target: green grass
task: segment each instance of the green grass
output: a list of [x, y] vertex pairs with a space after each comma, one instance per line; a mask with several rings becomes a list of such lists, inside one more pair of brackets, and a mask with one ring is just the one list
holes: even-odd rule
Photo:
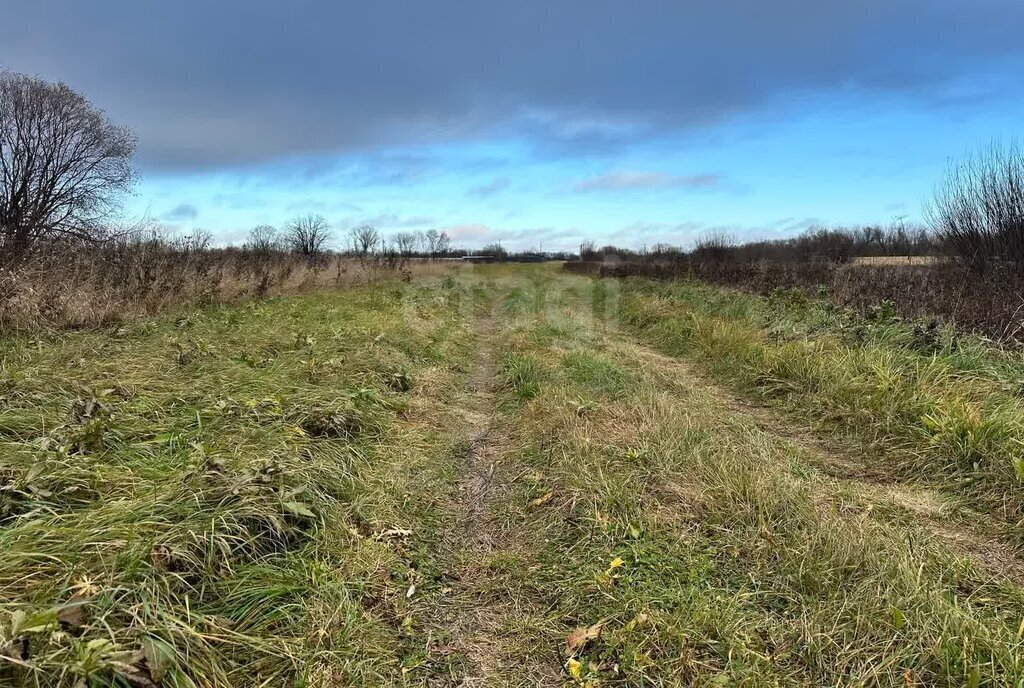
[[[399, 682], [407, 640], [400, 629], [405, 592], [394, 583], [429, 565], [423, 556], [441, 523], [438, 507], [423, 489], [450, 490], [454, 480], [447, 459], [453, 439], [443, 432], [444, 404], [455, 388], [473, 341], [454, 298], [463, 287], [377, 285], [370, 289], [195, 311], [176, 319], [147, 320], [111, 333], [52, 334], [3, 342], [3, 398], [0, 407], [0, 550], [0, 647], [12, 660], [0, 664], [0, 677], [28, 685], [138, 685], [148, 679], [169, 686], [318, 685], [326, 678], [365, 685]], [[412, 540], [373, 537], [394, 528], [412, 529]]]
[[[523, 639], [523, 644], [560, 647], [567, 674], [576, 672], [578, 684], [605, 685], [1017, 685], [1024, 677], [1018, 632], [1024, 600], [1018, 587], [997, 581], [928, 530], [891, 516], [884, 504], [852, 504], [846, 488], [820, 474], [804, 450], [722, 410], [721, 401], [680, 370], [657, 370], [641, 348], [617, 335], [597, 336], [585, 310], [550, 309], [541, 319], [533, 315], [516, 319], [507, 348], [517, 356], [547, 363], [548, 373], [527, 405], [508, 406], [520, 442], [513, 451], [528, 471], [513, 494], [498, 507], [500, 519], [534, 535], [536, 546], [523, 566], [532, 572], [517, 590], [550, 610], [545, 619], [511, 618], [507, 628], [532, 628], [537, 637]], [[565, 650], [570, 631], [591, 627], [601, 628], [585, 645]], [[602, 401], [581, 408], [578, 400], [597, 391]]]
[[[1024, 364], [979, 342], [894, 321], [884, 313], [866, 321], [819, 302], [780, 294], [767, 300], [690, 284], [596, 282], [543, 266], [491, 266], [450, 273], [446, 278], [204, 309], [128, 324], [115, 331], [47, 332], [0, 341], [0, 685], [33, 686], [378, 686], [389, 685], [766, 686], [1024, 686], [1021, 628], [1024, 603], [1012, 547], [1020, 490], [1014, 462], [1021, 431], [1015, 381]], [[851, 446], [887, 480], [834, 475], [814, 437]], [[702, 373], [779, 410], [747, 411]], [[948, 500], [932, 508], [932, 486]], [[1001, 533], [980, 532], [989, 521], [1000, 523]]]
[[[956, 336], [952, 331], [928, 332], [926, 327], [887, 319], [864, 319], [832, 307], [827, 301], [786, 300], [781, 296], [769, 299], [682, 282], [662, 285], [632, 280], [623, 286], [622, 315], [625, 326], [662, 350], [699, 359], [714, 376], [766, 402], [777, 403], [824, 428], [853, 435], [885, 455], [886, 461], [908, 478], [943, 484], [952, 496], [964, 498], [986, 509], [1003, 512], [1011, 523], [1022, 518], [1024, 413], [1018, 394], [1024, 361], [1017, 353], [997, 351], [976, 338]], [[1021, 542], [1017, 527], [1010, 527], [1006, 533]]]

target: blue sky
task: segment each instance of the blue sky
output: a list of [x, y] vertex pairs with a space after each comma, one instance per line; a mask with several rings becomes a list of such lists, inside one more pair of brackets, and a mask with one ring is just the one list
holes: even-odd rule
[[817, 223], [849, 225], [920, 219], [923, 203], [951, 160], [994, 140], [1016, 140], [1024, 118], [1024, 49], [1016, 34], [1024, 19], [1023, 4], [999, 0], [865, 0], [855, 5], [804, 0], [618, 3], [601, 0], [488, 4], [448, 0], [417, 4], [383, 0], [370, 6], [333, 2], [214, 4], [188, 0], [172, 4], [42, 0], [12, 5], [0, 30], [0, 65], [68, 83], [139, 135], [140, 185], [124, 207], [131, 216], [148, 215], [174, 230], [208, 229], [222, 242], [241, 241], [254, 224], [282, 224], [299, 213], [318, 212], [329, 218], [340, 239], [347, 227], [370, 221], [384, 233], [442, 228], [467, 247], [498, 241], [512, 248], [572, 249], [585, 239], [638, 247], [664, 241], [684, 245], [708, 230], [724, 229], [741, 238], [790, 235]]

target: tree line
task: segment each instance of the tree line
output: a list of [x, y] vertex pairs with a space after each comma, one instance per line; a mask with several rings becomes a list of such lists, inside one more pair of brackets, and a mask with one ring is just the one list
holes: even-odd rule
[[[131, 189], [137, 177], [131, 162], [138, 142], [129, 128], [113, 123], [99, 108], [66, 85], [12, 72], [0, 72], [0, 249], [6, 257], [19, 257], [41, 243], [96, 243], [119, 238], [129, 230], [116, 230], [113, 220], [123, 194]], [[707, 235], [689, 252], [664, 244], [647, 253], [658, 256], [683, 254], [702, 260], [843, 261], [855, 256], [898, 255], [942, 255], [951, 257], [976, 272], [1024, 264], [1024, 155], [1018, 146], [993, 146], [953, 164], [925, 209], [927, 226], [896, 225], [886, 228], [874, 226], [852, 229], [818, 228], [792, 238], [739, 243], [723, 232]], [[466, 254], [453, 248], [445, 231], [399, 232], [385, 240], [373, 226], [363, 224], [346, 232], [344, 252], [359, 256], [377, 254], [431, 257]], [[251, 231], [245, 247], [257, 252], [284, 251], [312, 257], [331, 249], [333, 239], [330, 223], [321, 215], [311, 214], [295, 218], [280, 229], [263, 224]], [[580, 253], [583, 258], [634, 253], [620, 248], [582, 245]], [[508, 255], [499, 245], [487, 247], [481, 252], [501, 260]]]

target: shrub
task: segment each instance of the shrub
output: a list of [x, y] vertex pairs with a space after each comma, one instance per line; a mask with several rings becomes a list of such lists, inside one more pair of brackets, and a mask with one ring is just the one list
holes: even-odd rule
[[995, 145], [986, 150], [970, 156], [951, 167], [944, 182], [939, 187], [927, 213], [944, 249], [961, 260], [975, 272], [985, 272], [998, 262], [1020, 266], [1024, 260], [1024, 155], [1016, 145], [1006, 148]]

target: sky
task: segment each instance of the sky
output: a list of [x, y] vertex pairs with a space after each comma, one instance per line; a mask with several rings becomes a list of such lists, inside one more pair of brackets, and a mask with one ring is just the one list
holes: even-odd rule
[[1024, 119], [1024, 4], [1017, 0], [665, 0], [524, 0], [497, 2], [461, 0], [277, 1], [1, 0], [0, 67], [67, 83], [138, 135], [139, 184], [123, 207], [128, 217], [148, 217], [174, 231], [209, 230], [219, 243], [241, 242], [255, 224], [283, 225], [294, 216], [317, 212], [330, 220], [340, 246], [348, 228], [368, 221], [385, 234], [437, 228], [470, 249], [498, 241], [509, 249], [572, 250], [584, 240], [640, 248], [662, 242], [685, 246], [710, 231], [725, 231], [740, 239], [783, 237], [820, 225], [858, 225], [922, 220], [922, 207], [951, 162], [984, 145], [1019, 140]]

